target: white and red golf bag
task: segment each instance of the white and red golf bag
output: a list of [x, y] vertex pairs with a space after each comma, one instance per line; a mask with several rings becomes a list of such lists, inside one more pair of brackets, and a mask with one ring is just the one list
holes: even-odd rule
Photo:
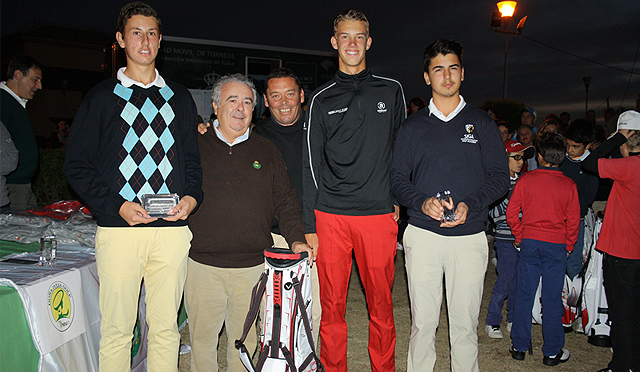
[[[235, 340], [235, 346], [240, 352], [240, 359], [249, 372], [267, 371], [272, 372], [300, 372], [325, 371], [316, 353], [310, 321], [312, 308], [312, 292], [310, 276], [310, 267], [306, 251], [298, 255], [287, 249], [270, 248], [265, 251], [265, 269], [258, 282], [253, 288], [251, 304], [240, 340]], [[263, 294], [265, 294], [265, 302], [260, 347], [260, 354], [255, 366], [244, 343], [251, 326], [255, 321], [260, 307]]]

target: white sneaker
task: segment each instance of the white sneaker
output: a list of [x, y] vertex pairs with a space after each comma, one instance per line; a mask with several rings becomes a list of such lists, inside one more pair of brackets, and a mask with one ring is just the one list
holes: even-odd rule
[[568, 350], [563, 348], [559, 354], [551, 356], [544, 356], [543, 360], [543, 364], [550, 366], [554, 366], [560, 363], [563, 363], [569, 360], [570, 356], [570, 354]]
[[513, 324], [513, 322], [509, 322], [508, 321], [507, 326], [506, 328], [507, 332], [511, 333], [512, 328]]
[[489, 337], [495, 339], [501, 339], [504, 337], [500, 329], [500, 325], [485, 325], [485, 330]]

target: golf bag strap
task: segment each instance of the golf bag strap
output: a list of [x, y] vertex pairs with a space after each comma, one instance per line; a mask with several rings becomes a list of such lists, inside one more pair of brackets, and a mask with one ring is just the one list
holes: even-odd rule
[[269, 352], [272, 346], [271, 341], [268, 341], [264, 346], [259, 355], [257, 364], [256, 369], [258, 371], [262, 371], [263, 368], [266, 361], [268, 357]]
[[[260, 308], [260, 301], [265, 290], [268, 277], [267, 269], [266, 271], [262, 273], [258, 282], [254, 287], [252, 291], [250, 308], [243, 327], [243, 332], [239, 340], [235, 340], [235, 346], [239, 351], [241, 356], [245, 355], [245, 359], [249, 361], [250, 365], [253, 369], [255, 371], [251, 358], [244, 344], [244, 342], [251, 328], [251, 326], [255, 321]], [[250, 368], [244, 362], [246, 368]]]
[[[322, 372], [324, 371], [324, 367], [317, 356], [314, 342], [312, 334], [313, 335], [310, 324], [304, 304], [302, 299], [301, 284], [297, 277], [298, 276], [293, 276], [292, 280], [295, 292], [296, 292], [296, 303], [303, 321], [308, 341], [311, 346], [312, 350], [311, 356], [315, 359], [318, 367], [317, 371]], [[304, 368], [310, 361], [308, 357], [304, 364], [300, 367], [300, 371], [304, 370]], [[305, 279], [303, 276], [303, 280]]]
[[296, 371], [295, 363], [292, 356], [290, 351], [288, 350], [284, 344], [280, 343], [279, 347], [291, 371]]

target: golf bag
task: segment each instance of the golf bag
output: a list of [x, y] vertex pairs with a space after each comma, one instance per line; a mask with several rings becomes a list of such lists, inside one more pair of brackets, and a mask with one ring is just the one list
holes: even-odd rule
[[[578, 316], [582, 290], [583, 277], [581, 273], [572, 280], [566, 275], [564, 277], [564, 283], [562, 295], [562, 301], [564, 309], [562, 320], [563, 326], [569, 327]], [[541, 276], [539, 283], [534, 299], [534, 305], [532, 311], [532, 319], [538, 324], [542, 324], [543, 320], [542, 313], [542, 296], [541, 292], [542, 284], [542, 278]]]
[[[248, 372], [300, 372], [325, 371], [316, 353], [311, 325], [312, 293], [310, 277], [310, 268], [306, 252], [295, 254], [288, 249], [270, 248], [265, 251], [265, 269], [258, 282], [253, 288], [250, 308], [244, 326], [241, 338], [235, 341], [235, 346], [240, 352], [240, 358]], [[254, 365], [250, 355], [244, 344], [247, 335], [258, 314], [263, 294], [265, 294], [265, 303], [262, 332], [260, 338], [260, 354], [256, 365]]]
[[[581, 305], [584, 313], [584, 287], [585, 279], [589, 265], [592, 247], [595, 246], [594, 230], [596, 226], [594, 211], [590, 208], [584, 219], [584, 239], [582, 252], [583, 258], [583, 266], [579, 274], [572, 279], [567, 275], [565, 275], [562, 297], [564, 312], [562, 319], [563, 326], [567, 327], [571, 327], [576, 318], [580, 316]], [[535, 297], [534, 306], [532, 312], [533, 319], [537, 324], [542, 324], [542, 307], [541, 298], [542, 277], [540, 281]]]
[[596, 243], [602, 224], [602, 219], [598, 219], [593, 234], [593, 243], [590, 249], [590, 257], [588, 266], [585, 275], [584, 294], [582, 304], [582, 321], [585, 332], [588, 336], [588, 342], [596, 346], [607, 347], [611, 347], [610, 332], [610, 324], [608, 316], [608, 306], [603, 281], [603, 254], [595, 250]]

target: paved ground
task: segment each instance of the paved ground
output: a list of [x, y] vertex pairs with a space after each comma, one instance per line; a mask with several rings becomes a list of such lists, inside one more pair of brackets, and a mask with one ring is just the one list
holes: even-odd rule
[[[508, 351], [510, 340], [506, 331], [504, 331], [506, 337], [501, 340], [489, 339], [484, 330], [487, 307], [496, 278], [495, 267], [490, 263], [485, 280], [485, 288], [479, 326], [479, 363], [481, 371], [504, 372], [559, 371], [594, 372], [606, 366], [611, 357], [611, 349], [597, 347], [587, 344], [587, 336], [574, 333], [566, 334], [566, 347], [573, 354], [568, 362], [554, 367], [549, 367], [542, 364], [543, 356], [541, 350], [542, 343], [541, 326], [537, 325], [532, 326], [534, 354], [526, 356], [525, 361], [514, 361]], [[347, 302], [347, 320], [349, 327], [348, 361], [350, 372], [371, 371], [367, 350], [368, 322], [364, 293], [354, 267]], [[396, 276], [394, 284], [394, 313], [397, 332], [396, 357], [396, 370], [406, 371], [406, 361], [410, 331], [410, 310], [406, 282], [406, 272], [404, 268], [404, 254], [399, 250], [396, 260]], [[439, 329], [436, 338], [437, 359], [435, 371], [450, 371], [448, 331], [445, 305], [443, 306]], [[226, 337], [223, 333], [219, 350], [220, 371], [225, 371]], [[180, 372], [190, 372], [189, 360], [190, 353], [180, 356]], [[188, 326], [182, 332], [184, 342], [189, 344]]]

